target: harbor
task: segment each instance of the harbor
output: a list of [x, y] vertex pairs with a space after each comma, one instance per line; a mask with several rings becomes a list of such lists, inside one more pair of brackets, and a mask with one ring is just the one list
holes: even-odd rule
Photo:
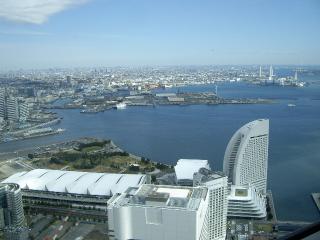
[[167, 93], [150, 93], [127, 95], [121, 97], [111, 96], [106, 96], [102, 98], [97, 98], [83, 99], [82, 101], [76, 100], [57, 106], [47, 106], [47, 108], [54, 109], [81, 109], [80, 113], [95, 113], [102, 112], [113, 109], [121, 110], [131, 106], [149, 107], [166, 106], [164, 105], [171, 106], [206, 105], [235, 104], [268, 104], [275, 103], [276, 100], [259, 98], [225, 98], [218, 96], [217, 92], [203, 92], [199, 93], [195, 92], [180, 92], [174, 93], [171, 92]]
[[[319, 148], [313, 147], [319, 143], [319, 112], [314, 110], [319, 107], [319, 86], [315, 85], [307, 88], [281, 88], [274, 86], [264, 87], [239, 83], [237, 84], [225, 84], [219, 86], [221, 97], [231, 99], [240, 98], [247, 99], [268, 98], [272, 97], [276, 102], [275, 104], [223, 104], [213, 105], [203, 104], [183, 106], [179, 105], [161, 105], [145, 107], [129, 106], [123, 110], [111, 110], [94, 114], [86, 114], [80, 113], [79, 109], [57, 109], [53, 111], [63, 119], [53, 127], [66, 129], [64, 133], [4, 143], [0, 144], [0, 156], [3, 160], [2, 153], [19, 151], [14, 156], [21, 156], [24, 149], [32, 148], [70, 140], [85, 136], [89, 136], [108, 139], [113, 139], [115, 143], [133, 154], [146, 157], [162, 163], [171, 164], [181, 157], [193, 157], [198, 156], [204, 159], [208, 159], [212, 165], [222, 169], [222, 160], [227, 142], [238, 125], [259, 117], [268, 117], [274, 131], [270, 131], [270, 147], [268, 173], [269, 179], [268, 188], [272, 190], [278, 220], [293, 220], [314, 221], [319, 218], [319, 213], [310, 195], [311, 192], [318, 192], [319, 173], [318, 175], [319, 161], [315, 158], [319, 153]], [[215, 85], [197, 86], [181, 88], [180, 92], [215, 92]], [[293, 199], [297, 211], [292, 211], [292, 206], [288, 205], [288, 199]], [[158, 93], [178, 92], [173, 88]], [[301, 132], [301, 121], [306, 125]], [[288, 107], [289, 103], [295, 104], [297, 107]], [[297, 175], [306, 177], [297, 179]], [[309, 189], [303, 189], [307, 184]], [[283, 181], [284, 177], [288, 181]]]

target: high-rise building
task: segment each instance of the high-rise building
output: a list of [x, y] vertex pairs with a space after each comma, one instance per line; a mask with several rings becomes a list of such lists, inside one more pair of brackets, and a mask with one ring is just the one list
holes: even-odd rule
[[29, 115], [29, 105], [25, 102], [19, 102], [18, 108], [19, 112], [19, 120], [20, 122], [24, 122], [28, 119]]
[[6, 102], [7, 116], [8, 121], [14, 122], [18, 120], [19, 118], [19, 107], [18, 103], [17, 98], [13, 97], [9, 97]]
[[12, 122], [21, 121], [23, 122], [26, 121], [29, 115], [29, 107], [27, 103], [23, 100], [19, 100], [15, 97], [8, 95], [6, 89], [4, 88], [0, 88], [0, 116], [1, 120], [7, 120]]
[[228, 180], [225, 174], [218, 172], [214, 172], [205, 168], [201, 168], [198, 172], [194, 174], [193, 182], [194, 186], [204, 186], [208, 188], [209, 198], [209, 208], [206, 216], [208, 223], [209, 223], [207, 227], [208, 231], [208, 239], [213, 240], [224, 240], [226, 237], [227, 215], [228, 205], [228, 190], [227, 188], [228, 184]]
[[208, 188], [204, 187], [193, 187], [144, 184], [138, 188], [130, 188], [124, 193], [120, 195], [114, 195], [108, 202], [108, 233], [110, 239], [125, 240], [131, 239], [150, 240], [210, 240], [208, 233], [210, 223], [209, 200], [209, 195]]
[[0, 224], [1, 222], [0, 228], [2, 228], [6, 226], [23, 226], [24, 220], [24, 215], [22, 201], [22, 194], [19, 185], [11, 183], [7, 183], [5, 184], [1, 183], [0, 186]]
[[271, 64], [269, 71], [269, 80], [272, 81], [273, 79], [274, 74], [273, 73], [273, 68]]
[[234, 134], [229, 142], [225, 152], [223, 167], [224, 173], [228, 176], [228, 180], [234, 185], [242, 186], [249, 185], [263, 195], [266, 195], [267, 179], [268, 155], [269, 133], [269, 119], [259, 119], [246, 124], [242, 127]]
[[0, 88], [0, 117], [4, 119], [6, 118], [6, 90], [4, 88]]
[[24, 240], [28, 239], [28, 229], [24, 225], [24, 216], [22, 200], [22, 195], [21, 190], [18, 184], [10, 183], [0, 183], [0, 230], [3, 230], [5, 239], [8, 240]]

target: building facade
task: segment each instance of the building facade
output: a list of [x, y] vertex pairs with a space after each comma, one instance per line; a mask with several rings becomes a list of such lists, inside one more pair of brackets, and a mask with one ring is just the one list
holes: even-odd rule
[[7, 97], [6, 106], [7, 116], [7, 120], [13, 122], [18, 121], [19, 117], [19, 107], [18, 103], [17, 98], [13, 97], [9, 97], [8, 99]]
[[[86, 218], [88, 222], [107, 221], [108, 217], [106, 213], [107, 205], [107, 201], [115, 194], [123, 193], [129, 187], [137, 187], [145, 183], [149, 183], [150, 180], [148, 176], [140, 174], [123, 174], [101, 173], [87, 172], [67, 171], [43, 169], [35, 169], [28, 172], [20, 172], [13, 175], [3, 181], [3, 183], [16, 183], [21, 187], [23, 203], [26, 208], [33, 213], [41, 213], [50, 214], [53, 208], [56, 214], [61, 216], [68, 215], [75, 219], [82, 218]], [[72, 208], [72, 214], [69, 212]]]
[[22, 99], [18, 100], [17, 98], [12, 96], [8, 94], [6, 89], [4, 88], [0, 88], [0, 118], [3, 120], [7, 120], [11, 122], [16, 122], [18, 121], [23, 122], [27, 120], [29, 116], [29, 105]]
[[208, 239], [213, 240], [224, 240], [226, 237], [227, 215], [228, 205], [228, 180], [226, 176], [222, 173], [216, 172], [211, 171], [205, 168], [201, 168], [198, 172], [194, 174], [193, 182], [194, 186], [203, 186], [207, 187], [209, 196], [209, 208], [207, 213], [208, 223]]
[[108, 203], [108, 213], [109, 239], [120, 240], [136, 239], [143, 240], [209, 240], [208, 232], [209, 218], [208, 208], [209, 206], [209, 197], [207, 188], [203, 187], [170, 186], [164, 185], [150, 185], [146, 184], [138, 188], [130, 188], [123, 194], [113, 197]]
[[0, 225], [1, 223], [0, 228], [4, 228], [6, 226], [23, 226], [24, 220], [24, 216], [22, 200], [22, 194], [19, 185], [11, 183], [6, 183], [8, 184], [0, 184]]
[[0, 118], [5, 119], [6, 119], [6, 92], [5, 88], [0, 88]]
[[228, 217], [235, 218], [241, 218], [262, 219], [267, 216], [266, 205], [266, 198], [255, 190], [255, 189], [249, 186], [241, 186], [231, 185], [229, 189], [228, 202]]
[[269, 133], [269, 119], [260, 119], [250, 122], [242, 127], [234, 134], [229, 142], [225, 152], [223, 167], [224, 173], [228, 176], [228, 180], [234, 185], [241, 186], [249, 185], [254, 188], [263, 195], [266, 195], [267, 181], [268, 155]]

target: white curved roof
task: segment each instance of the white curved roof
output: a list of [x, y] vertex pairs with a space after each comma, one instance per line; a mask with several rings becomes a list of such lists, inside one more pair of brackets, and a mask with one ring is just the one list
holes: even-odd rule
[[199, 171], [200, 168], [205, 168], [210, 170], [210, 166], [209, 165], [208, 160], [190, 159], [179, 159], [175, 167], [175, 171], [177, 179], [178, 180], [183, 180], [181, 179], [188, 180], [193, 180], [193, 174]]
[[19, 184], [20, 188], [25, 189], [56, 192], [91, 195], [110, 196], [116, 193], [122, 193], [130, 187], [137, 187], [146, 182], [146, 176], [139, 174], [124, 174], [102, 173], [82, 172], [40, 169], [36, 169], [28, 172], [20, 172], [13, 175], [3, 181], [3, 183], [14, 183]]

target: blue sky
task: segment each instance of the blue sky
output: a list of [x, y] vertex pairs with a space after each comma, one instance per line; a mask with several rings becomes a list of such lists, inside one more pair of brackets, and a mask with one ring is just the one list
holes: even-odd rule
[[223, 0], [219, 1], [209, 0], [72, 0], [0, 0], [0, 70], [31, 68], [92, 66], [137, 66], [141, 65], [240, 64], [320, 64], [320, 0]]

